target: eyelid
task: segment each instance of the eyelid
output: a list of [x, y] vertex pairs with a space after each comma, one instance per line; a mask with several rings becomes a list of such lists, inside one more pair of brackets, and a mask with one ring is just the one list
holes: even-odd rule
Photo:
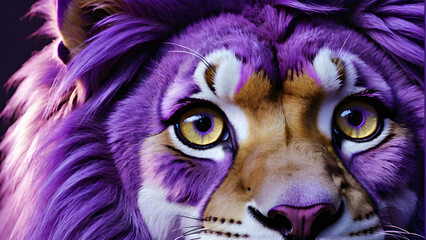
[[[373, 105], [378, 111], [381, 107], [381, 111], [390, 113], [393, 112], [394, 107], [392, 102], [388, 101], [380, 92], [374, 89], [367, 89], [363, 91], [352, 95], [346, 98], [347, 99], [359, 99], [366, 102], [370, 104], [375, 104]], [[342, 102], [345, 101], [344, 99]], [[365, 100], [368, 99], [368, 101]]]
[[[176, 124], [184, 113], [192, 109], [200, 107], [204, 108], [211, 108], [215, 110], [220, 108], [217, 107], [217, 106], [212, 103], [202, 99], [186, 98], [182, 98], [184, 99], [179, 100], [180, 107], [178, 109], [171, 113], [171, 117], [167, 119], [163, 119], [162, 122], [165, 126], [170, 126]], [[218, 111], [216, 112], [222, 113], [222, 111]]]
[[[364, 91], [347, 97], [338, 104], [335, 108], [335, 110], [339, 108], [339, 106], [341, 106], [350, 102], [357, 102], [355, 101], [363, 102], [370, 105], [375, 108], [375, 109], [378, 113], [378, 115], [383, 117], [383, 119], [387, 118], [391, 118], [393, 115], [392, 109], [388, 107], [390, 106], [388, 102], [384, 101], [384, 98], [375, 90], [369, 89]], [[334, 117], [334, 112], [333, 115]]]

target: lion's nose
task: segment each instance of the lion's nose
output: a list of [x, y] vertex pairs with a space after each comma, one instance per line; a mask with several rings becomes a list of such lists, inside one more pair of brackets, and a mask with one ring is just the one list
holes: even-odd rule
[[269, 210], [267, 217], [271, 220], [270, 221], [275, 223], [278, 228], [275, 230], [278, 230], [289, 239], [313, 239], [323, 230], [334, 222], [336, 217], [336, 209], [330, 204], [316, 204], [305, 207], [297, 207], [285, 205], [277, 206]]

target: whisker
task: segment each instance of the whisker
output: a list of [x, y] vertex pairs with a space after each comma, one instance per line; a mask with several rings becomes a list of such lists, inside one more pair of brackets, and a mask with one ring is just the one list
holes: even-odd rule
[[410, 239], [404, 236], [404, 235], [397, 231], [384, 231], [384, 234], [390, 236], [394, 237], [398, 239], [402, 239], [401, 238], [406, 240], [410, 240]]
[[340, 50], [339, 51], [338, 55], [336, 56], [340, 56], [341, 52], [346, 44], [348, 40], [352, 33], [352, 30], [351, 30], [344, 42]]
[[206, 221], [206, 219], [192, 217], [181, 215], [177, 215], [177, 217], [188, 218], [189, 219], [201, 221]]
[[204, 227], [200, 228], [202, 229], [195, 229], [185, 232], [179, 236], [174, 239], [175, 240], [177, 240], [183, 237], [189, 236], [194, 234], [198, 234], [204, 231]]
[[[199, 226], [194, 226], [192, 227], [182, 227], [185, 228], [195, 228], [191, 230], [186, 231], [188, 232], [201, 229], [205, 227]], [[179, 229], [175, 229], [170, 232], [174, 232], [182, 230], [182, 228], [177, 228]]]
[[181, 227], [184, 228], [189, 228], [198, 227], [202, 227], [200, 226], [187, 226], [185, 227]]
[[387, 230], [384, 231], [379, 233], [379, 234], [387, 236], [390, 236], [397, 239], [403, 238], [407, 238], [403, 236], [400, 232], [394, 231], [385, 231]]
[[207, 61], [196, 54], [191, 52], [176, 50], [172, 50], [167, 52], [176, 53], [186, 53], [192, 55], [196, 57], [207, 67], [211, 69], [213, 69], [213, 67], [211, 67], [211, 65], [207, 62], [205, 62]]
[[186, 46], [180, 44], [169, 42], [165, 42], [165, 44], [167, 44], [180, 47], [186, 49], [202, 58], [205, 60], [203, 56], [201, 54], [194, 50]]
[[180, 44], [169, 42], [165, 42], [165, 44], [173, 45], [176, 46], [186, 49], [195, 54], [199, 57], [200, 60], [203, 59], [205, 64], [208, 65], [206, 66], [213, 70], [213, 68], [210, 64], [203, 56], [203, 55], [192, 49], [186, 46]]
[[[402, 233], [406, 235], [409, 235], [419, 237], [425, 239], [425, 237], [417, 233], [413, 233], [406, 230], [400, 227], [393, 225], [384, 225], [384, 227], [393, 228], [397, 230], [402, 234]], [[388, 231], [390, 230], [386, 230], [384, 231]]]
[[358, 57], [368, 50], [370, 49], [368, 48], [365, 49], [361, 52], [358, 54], [357, 53], [357, 57]]
[[185, 233], [181, 234], [185, 236], [192, 232], [202, 230], [203, 229], [204, 231], [204, 227], [200, 227], [184, 232]]
[[171, 232], [174, 232], [181, 231], [182, 229], [195, 228], [193, 229], [198, 228], [202, 228], [202, 226], [189, 226], [185, 227], [180, 227], [172, 230]]

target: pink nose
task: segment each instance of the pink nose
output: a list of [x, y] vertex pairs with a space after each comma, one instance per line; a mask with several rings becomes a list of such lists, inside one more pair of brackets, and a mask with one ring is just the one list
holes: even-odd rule
[[[305, 207], [296, 207], [284, 205], [277, 206], [271, 209], [268, 213], [268, 218], [272, 220], [276, 219], [282, 222], [282, 219], [285, 218], [289, 221], [286, 222], [291, 224], [291, 228], [286, 230], [285, 235], [294, 237], [294, 239], [309, 239], [313, 238], [333, 222], [336, 214], [336, 209], [330, 204], [318, 204]], [[289, 228], [290, 226], [286, 227]]]

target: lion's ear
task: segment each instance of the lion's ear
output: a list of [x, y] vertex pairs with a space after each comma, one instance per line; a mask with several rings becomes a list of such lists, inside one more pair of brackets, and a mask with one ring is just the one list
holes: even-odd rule
[[71, 57], [80, 51], [84, 46], [85, 41], [90, 37], [90, 31], [96, 23], [108, 16], [121, 12], [120, 0], [58, 0], [58, 23], [61, 34], [63, 38], [63, 45], [68, 50]]

